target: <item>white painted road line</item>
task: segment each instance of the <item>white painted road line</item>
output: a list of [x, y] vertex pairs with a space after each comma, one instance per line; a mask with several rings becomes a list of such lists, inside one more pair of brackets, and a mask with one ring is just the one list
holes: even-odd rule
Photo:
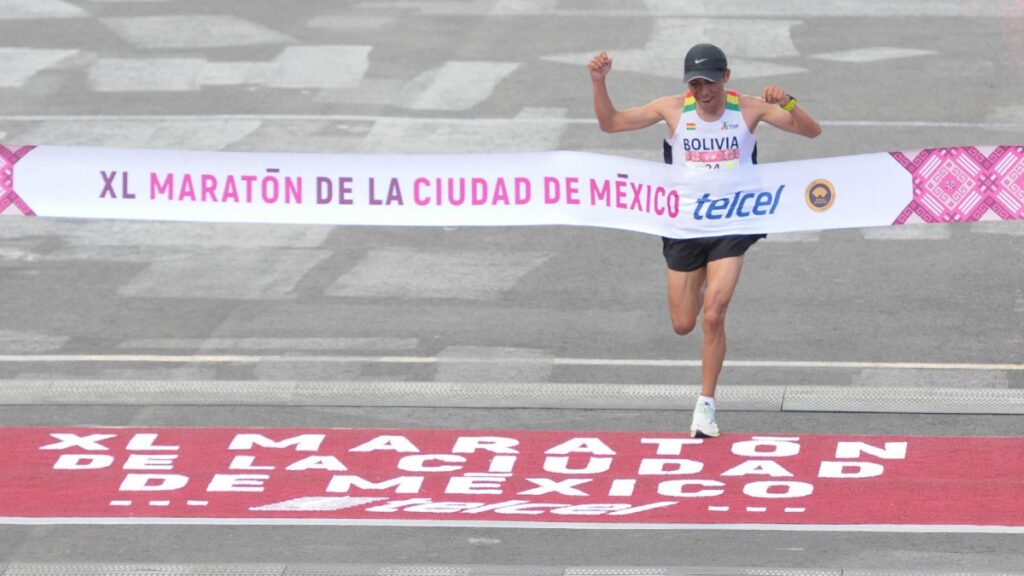
[[[939, 363], [828, 361], [725, 360], [725, 366], [730, 367], [765, 368], [830, 368], [853, 369], [880, 368], [892, 369], [975, 370], [1024, 370], [1024, 364], [974, 363]], [[702, 364], [696, 360], [657, 360], [635, 359], [598, 359], [554, 358], [555, 364], [576, 365], [686, 367], [698, 367]]]
[[[492, 125], [523, 124], [580, 124], [597, 125], [597, 120], [589, 118], [527, 117], [503, 118], [469, 118], [334, 114], [214, 114], [202, 116], [181, 114], [163, 115], [59, 115], [26, 114], [22, 115], [0, 115], [0, 122], [153, 122], [277, 121], [368, 122], [372, 123], [381, 121], [422, 124], [473, 125], [480, 128]], [[1024, 122], [983, 122], [915, 120], [826, 120], [819, 121], [822, 126], [843, 127], [886, 128], [974, 129], [1000, 131], [1024, 131]]]
[[44, 526], [49, 525], [111, 525], [244, 526], [342, 526], [519, 529], [626, 530], [653, 530], [706, 531], [711, 530], [744, 531], [831, 532], [865, 533], [964, 534], [1024, 534], [1024, 527], [991, 525], [905, 525], [873, 524], [853, 525], [805, 524], [730, 523], [726, 524], [626, 523], [522, 522], [430, 520], [390, 520], [323, 518], [258, 518], [102, 517], [72, 517], [56, 518], [0, 517], [0, 525]]
[[[421, 356], [304, 355], [199, 354], [195, 355], [162, 354], [0, 354], [0, 363], [130, 363], [153, 364], [268, 363], [354, 363], [377, 364], [485, 364], [536, 363], [569, 366], [662, 367], [670, 368], [701, 367], [700, 360], [570, 358], [522, 357], [515, 358], [454, 356], [448, 357]], [[725, 360], [725, 367], [799, 369], [856, 369], [1006, 371], [1024, 371], [1024, 363], [941, 363], [907, 362], [833, 361], [742, 360]]]
[[[665, 384], [602, 384], [539, 382], [275, 381], [255, 380], [0, 380], [0, 405], [228, 406], [313, 406], [508, 409], [629, 410], [678, 410], [690, 406], [700, 387]], [[951, 388], [893, 388], [830, 386], [733, 385], [722, 388], [717, 396], [723, 409], [741, 411], [790, 412], [844, 412], [851, 413], [1024, 415], [1024, 389], [987, 389], [980, 395], [977, 389]]]

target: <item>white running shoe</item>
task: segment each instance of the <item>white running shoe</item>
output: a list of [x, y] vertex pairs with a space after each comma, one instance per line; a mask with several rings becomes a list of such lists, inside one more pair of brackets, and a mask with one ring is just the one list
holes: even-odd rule
[[715, 409], [710, 403], [704, 402], [698, 402], [694, 411], [691, 427], [691, 437], [698, 438], [711, 438], [718, 437], [720, 433], [718, 426], [715, 420]]

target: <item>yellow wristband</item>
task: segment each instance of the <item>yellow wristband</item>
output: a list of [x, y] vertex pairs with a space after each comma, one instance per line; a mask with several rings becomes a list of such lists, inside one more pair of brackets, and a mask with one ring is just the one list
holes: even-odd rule
[[784, 106], [780, 106], [783, 110], [790, 111], [794, 109], [797, 104], [797, 100], [792, 96], [787, 94], [790, 97], [790, 101]]

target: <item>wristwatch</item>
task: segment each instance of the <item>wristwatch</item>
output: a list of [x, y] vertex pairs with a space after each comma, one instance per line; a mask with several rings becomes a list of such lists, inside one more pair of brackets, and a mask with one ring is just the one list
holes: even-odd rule
[[780, 105], [781, 108], [787, 111], [792, 111], [795, 107], [797, 103], [796, 98], [791, 95], [787, 94], [790, 100], [786, 105]]

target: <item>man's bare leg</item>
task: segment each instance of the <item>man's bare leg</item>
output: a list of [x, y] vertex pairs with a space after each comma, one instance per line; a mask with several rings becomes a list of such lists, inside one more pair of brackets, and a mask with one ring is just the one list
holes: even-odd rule
[[702, 347], [702, 395], [714, 399], [727, 348], [725, 328], [725, 319], [728, 307], [739, 279], [745, 257], [739, 256], [711, 261], [707, 267], [707, 288], [703, 299], [704, 309], [702, 317], [702, 325], [704, 336]]
[[670, 314], [675, 331], [682, 336], [695, 329], [697, 318], [703, 307], [702, 324], [704, 335], [702, 345], [702, 391], [694, 410], [694, 418], [690, 428], [693, 437], [715, 437], [720, 434], [715, 418], [715, 394], [726, 351], [725, 316], [742, 268], [743, 256], [712, 261], [706, 267], [690, 272], [668, 271], [668, 290]]
[[706, 275], [706, 269], [702, 267], [694, 271], [682, 272], [668, 269], [668, 294], [669, 310], [674, 330], [678, 335], [686, 335], [695, 328], [697, 317], [703, 304], [702, 289], [705, 283]]

